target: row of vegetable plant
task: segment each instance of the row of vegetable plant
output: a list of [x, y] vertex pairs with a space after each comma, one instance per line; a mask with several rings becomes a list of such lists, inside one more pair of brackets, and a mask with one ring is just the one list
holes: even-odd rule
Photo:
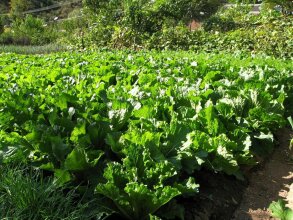
[[105, 215], [116, 213], [128, 219], [146, 219], [157, 214], [159, 209], [179, 195], [194, 196], [200, 188], [193, 175], [203, 168], [232, 175], [239, 179], [243, 179], [242, 166], [251, 166], [257, 163], [256, 156], [265, 156], [273, 150], [273, 132], [286, 124], [285, 116], [293, 113], [289, 106], [292, 102], [293, 66], [291, 62], [267, 57], [244, 57], [225, 54], [194, 54], [190, 52], [145, 52], [110, 51], [95, 53], [64, 53], [32, 56], [11, 54], [0, 54], [0, 160], [2, 164], [19, 163], [27, 163], [53, 174], [58, 184], [78, 184], [81, 192], [87, 185], [95, 196], [103, 198], [103, 208], [101, 212]]

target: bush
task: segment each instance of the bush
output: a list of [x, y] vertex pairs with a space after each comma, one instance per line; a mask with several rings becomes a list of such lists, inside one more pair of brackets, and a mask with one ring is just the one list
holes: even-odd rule
[[288, 15], [292, 14], [293, 8], [293, 2], [289, 0], [264, 0], [263, 2], [263, 6], [264, 10], [268, 10], [273, 9], [277, 6], [281, 6], [280, 7], [282, 14], [287, 15]]
[[237, 28], [238, 27], [237, 23], [233, 20], [229, 18], [225, 17], [213, 16], [205, 21], [202, 26], [205, 31], [214, 31], [225, 32], [233, 30]]
[[13, 36], [12, 32], [5, 32], [1, 34], [0, 37], [0, 44], [6, 45], [11, 44], [13, 44], [14, 40], [14, 36]]
[[[201, 29], [194, 31], [190, 31], [184, 22], [178, 23], [173, 20], [163, 21], [161, 29], [154, 32], [134, 29], [132, 26], [118, 25], [103, 16], [97, 15], [90, 17], [80, 25], [76, 21], [72, 20], [64, 22], [60, 28], [66, 31], [62, 40], [62, 43], [75, 47], [92, 49], [97, 48], [113, 48], [152, 49], [191, 50], [211, 52], [218, 52], [222, 51], [229, 52], [242, 51], [248, 53], [260, 53], [272, 56], [288, 58], [292, 57], [293, 45], [292, 17], [288, 16], [284, 16], [279, 13], [261, 14], [257, 16], [248, 14], [249, 8], [237, 6], [237, 7], [220, 12], [204, 22]], [[245, 9], [243, 12], [239, 9]]]
[[180, 49], [188, 50], [191, 43], [190, 41], [192, 37], [192, 33], [187, 27], [181, 26], [177, 26], [175, 27], [171, 27], [165, 28], [160, 32], [158, 32], [151, 37], [147, 43], [148, 44], [145, 45], [151, 49], [169, 49], [173, 50]]
[[235, 4], [233, 7], [225, 8], [224, 7], [217, 13], [223, 17], [229, 18], [235, 20], [241, 19], [248, 15], [251, 10], [251, 6], [243, 4]]
[[211, 16], [217, 11], [221, 4], [221, 0], [168, 0], [154, 1], [150, 0], [144, 1], [119, 1], [115, 0], [110, 2], [97, 0], [84, 0], [84, 4], [95, 14], [99, 16], [103, 16], [107, 18], [113, 18], [109, 19], [112, 24], [122, 26], [126, 28], [130, 28], [134, 31], [141, 33], [145, 33], [152, 34], [162, 30], [165, 21], [173, 20], [177, 22], [188, 22], [194, 19], [199, 20], [205, 19]]
[[41, 45], [51, 43], [56, 37], [55, 31], [49, 27], [45, 25], [44, 21], [42, 19], [36, 18], [28, 14], [24, 20], [17, 20], [12, 24], [12, 28], [13, 34], [14, 35], [13, 42], [14, 44], [23, 45]]
[[4, 23], [3, 25], [2, 17], [0, 17], [0, 33], [1, 35], [4, 31]]
[[27, 10], [32, 6], [31, 1], [23, 0], [11, 0], [10, 3], [10, 13], [13, 19], [20, 18], [18, 17], [23, 17], [22, 11], [23, 12]]
[[12, 28], [15, 34], [15, 43], [17, 44], [26, 45], [31, 43], [34, 44], [39, 44], [44, 34], [44, 24], [42, 20], [34, 17], [30, 15], [28, 15], [23, 21], [21, 20], [14, 22]]
[[224, 32], [224, 30], [219, 26], [212, 28], [214, 24], [205, 27], [206, 29], [215, 31], [209, 32], [204, 30], [190, 31], [185, 27], [181, 26], [166, 28], [164, 30], [153, 35], [144, 43], [142, 45], [149, 49], [177, 49], [202, 51], [211, 52], [219, 52], [223, 51], [230, 52], [240, 51], [248, 53], [259, 53], [277, 57], [289, 58], [293, 56], [293, 37], [292, 29], [289, 27], [291, 19], [283, 18], [281, 19], [260, 25], [253, 28], [248, 26], [229, 31]]

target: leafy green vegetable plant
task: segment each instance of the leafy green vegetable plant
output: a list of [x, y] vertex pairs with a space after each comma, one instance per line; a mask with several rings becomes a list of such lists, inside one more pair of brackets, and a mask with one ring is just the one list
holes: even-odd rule
[[257, 57], [234, 56], [225, 54], [198, 54], [190, 52], [166, 52], [144, 51], [137, 52], [121, 51], [106, 51], [97, 53], [64, 53], [32, 56], [11, 54], [0, 54], [0, 163], [4, 166], [16, 163], [26, 163], [44, 170], [53, 176], [58, 186], [69, 184], [79, 185], [80, 190], [87, 185], [92, 191], [93, 197], [101, 197], [106, 200], [107, 209], [128, 219], [146, 219], [154, 217], [162, 206], [167, 205], [176, 197], [192, 195], [198, 191], [199, 187], [193, 175], [203, 168], [232, 175], [239, 179], [243, 179], [242, 166], [257, 164], [256, 156], [265, 156], [272, 150], [274, 141], [273, 132], [285, 125], [285, 113], [291, 113], [288, 105], [292, 92], [292, 62], [263, 56]]
[[281, 200], [276, 201], [278, 202], [272, 202], [269, 207], [270, 211], [272, 212], [272, 216], [281, 220], [289, 220], [293, 219], [293, 212], [292, 210], [285, 206], [285, 201]]

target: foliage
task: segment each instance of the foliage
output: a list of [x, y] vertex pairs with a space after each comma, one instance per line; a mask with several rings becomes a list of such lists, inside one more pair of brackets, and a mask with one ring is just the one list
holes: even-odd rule
[[223, 54], [217, 55], [197, 55], [191, 52], [145, 52], [109, 51], [96, 53], [69, 53], [33, 56], [9, 54], [0, 54], [0, 162], [5, 165], [13, 163], [28, 163], [52, 173], [59, 184], [73, 183], [81, 186], [85, 184], [95, 189], [96, 196], [104, 196], [110, 203], [105, 203], [108, 209], [129, 219], [146, 219], [157, 214], [158, 209], [178, 196], [194, 194], [199, 190], [193, 174], [203, 168], [225, 173], [242, 179], [241, 166], [256, 164], [255, 155], [264, 156], [272, 150], [274, 137], [271, 133], [285, 124], [284, 114], [286, 100], [292, 98], [292, 62], [263, 57], [255, 58]]
[[178, 50], [192, 50], [218, 53], [222, 51], [231, 52], [239, 51], [250, 54], [264, 54], [276, 57], [291, 58], [293, 49], [292, 50], [293, 32], [291, 18], [277, 14], [262, 14], [258, 16], [250, 15], [238, 9], [235, 11], [239, 14], [231, 13], [232, 9], [224, 12], [221, 11], [204, 22], [201, 29], [190, 31], [184, 23], [174, 23], [170, 22], [162, 25], [161, 29], [152, 33], [143, 33], [130, 27], [121, 26], [109, 23], [100, 17], [93, 16], [90, 19], [88, 27], [83, 26], [74, 30], [72, 27], [76, 26], [73, 21], [67, 25], [66, 32], [71, 33], [69, 36], [65, 36], [61, 42], [74, 48], [85, 48], [89, 49], [100, 48], [112, 48], [119, 49], [123, 48], [140, 49], [153, 49], [162, 50], [167, 49]]
[[23, 17], [22, 11], [23, 12], [27, 10], [32, 6], [30, 1], [24, 0], [11, 0], [10, 3], [10, 14], [15, 18], [19, 18]]
[[[220, 19], [225, 19], [236, 22], [237, 23], [243, 21], [243, 20], [247, 22], [245, 23], [252, 23], [248, 21], [250, 20], [245, 20], [249, 17], [249, 13], [251, 10], [251, 6], [244, 4], [236, 4], [231, 7], [227, 8], [223, 7], [219, 9], [219, 11], [214, 15], [217, 17], [222, 18]], [[256, 18], [259, 20], [259, 17]]]
[[206, 20], [203, 24], [203, 29], [206, 31], [215, 31], [224, 32], [233, 30], [237, 28], [237, 25], [235, 21], [230, 18], [225, 17], [225, 18], [217, 16], [212, 16], [212, 17]]
[[0, 16], [0, 20], [1, 20], [3, 26], [8, 26], [10, 24], [11, 20], [8, 14]]
[[263, 3], [264, 4], [264, 8], [269, 9], [271, 9], [277, 6], [281, 7], [281, 9], [282, 13], [286, 15], [287, 13], [288, 15], [292, 14], [293, 8], [293, 2], [290, 0], [264, 0]]
[[4, 26], [1, 15], [0, 17], [0, 36], [4, 31]]
[[[19, 44], [33, 44], [40, 43], [37, 41], [39, 41], [44, 33], [44, 24], [42, 20], [34, 17], [30, 15], [29, 15], [23, 20], [17, 20], [17, 21], [13, 23], [13, 27], [12, 28], [14, 32], [16, 42], [19, 41]], [[23, 42], [20, 41], [24, 40], [23, 41]]]
[[[271, 56], [287, 58], [292, 57], [292, 18], [288, 16], [282, 16], [279, 12], [264, 11], [258, 16], [247, 13], [252, 9], [248, 6], [238, 4], [233, 8], [219, 10], [217, 14], [213, 15], [219, 5], [219, 1], [194, 1], [178, 0], [146, 1], [103, 1], [89, 0], [84, 2], [87, 7], [82, 10], [76, 10], [69, 20], [46, 25], [42, 20], [28, 17], [24, 20], [16, 19], [12, 25], [12, 30], [7, 29], [0, 37], [0, 44], [13, 44], [42, 45], [55, 42], [64, 46], [77, 49], [113, 48], [117, 49], [126, 48], [138, 50], [143, 49], [177, 49], [213, 52], [217, 53], [223, 51], [230, 52], [239, 51], [252, 54], [266, 54]], [[202, 29], [192, 31], [187, 28], [187, 24], [192, 19], [203, 20]], [[83, 16], [77, 18], [74, 16]]]
[[0, 3], [0, 8], [1, 14], [5, 13], [9, 11], [9, 4], [10, 0], [2, 0]]
[[146, 1], [137, 0], [135, 1], [126, 1], [128, 0], [120, 1], [108, 1], [88, 0], [83, 1], [87, 7], [96, 14], [102, 16], [110, 17], [121, 26], [130, 28], [134, 31], [152, 33], [159, 31], [164, 23], [169, 23], [171, 20], [177, 22], [188, 22], [194, 19], [199, 20], [210, 16], [217, 11], [221, 3], [219, 0], [210, 0], [206, 1], [200, 0], [176, 0]]
[[139, 146], [132, 145], [123, 151], [127, 156], [123, 161], [122, 165], [116, 162], [109, 164], [104, 173], [104, 177], [107, 179], [107, 183], [98, 185], [96, 189], [97, 192], [113, 200], [121, 213], [128, 219], [146, 219], [162, 206], [178, 195], [188, 192], [194, 193], [197, 192], [198, 185], [194, 183], [194, 179], [190, 178], [184, 182], [184, 184], [169, 186], [171, 185], [165, 183], [176, 175], [176, 169], [172, 164], [166, 161], [158, 162], [152, 158], [150, 150], [143, 145]]
[[[214, 20], [210, 22], [208, 21], [203, 26], [207, 31], [200, 30], [191, 32], [184, 28], [169, 28], [159, 33], [152, 36], [149, 43], [144, 44], [148, 48], [165, 49], [163, 48], [178, 49], [190, 49], [198, 51], [217, 52], [225, 51], [230, 52], [239, 51], [256, 54], [255, 53], [265, 54], [277, 57], [292, 58], [293, 44], [293, 32], [291, 18], [287, 18], [279, 15], [278, 17], [272, 18], [265, 17], [263, 21], [258, 18], [256, 25], [250, 25], [256, 21], [247, 22], [248, 24], [228, 22], [232, 25], [230, 27], [222, 25], [222, 17], [219, 22]], [[233, 29], [229, 31], [225, 28], [230, 28]], [[235, 26], [239, 28], [234, 29]]]
[[1, 34], [0, 37], [0, 44], [3, 45], [8, 45], [13, 43], [14, 39], [13, 33], [9, 32], [5, 32]]
[[179, 26], [175, 26], [177, 27], [168, 28], [164, 28], [163, 31], [157, 33], [151, 36], [151, 38], [144, 44], [147, 48], [154, 49], [165, 50], [163, 49], [174, 50], [179, 49], [188, 50], [191, 45], [196, 45], [192, 41], [194, 35], [194, 38], [199, 39], [200, 32], [191, 32], [185, 27]]
[[51, 28], [47, 27], [42, 19], [36, 18], [31, 15], [27, 15], [24, 19], [16, 19], [12, 24], [12, 25], [11, 29], [1, 35], [0, 36], [0, 43], [5, 44], [28, 45], [42, 45], [47, 44], [53, 41], [56, 37], [56, 31], [55, 31]]
[[270, 211], [272, 212], [272, 216], [281, 220], [289, 220], [293, 219], [293, 211], [285, 206], [285, 202], [283, 200], [279, 200], [276, 202], [272, 202], [269, 207]]

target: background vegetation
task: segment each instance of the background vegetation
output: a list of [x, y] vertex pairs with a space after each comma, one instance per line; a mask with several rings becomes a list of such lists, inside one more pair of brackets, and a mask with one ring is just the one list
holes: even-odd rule
[[[251, 6], [240, 4], [244, 2], [237, 1], [234, 7], [223, 7], [224, 2], [220, 0], [211, 0], [207, 1], [199, 0], [177, 0], [143, 1], [139, 0], [131, 1], [126, 0], [122, 1], [113, 0], [109, 1], [84, 0], [82, 5], [78, 3], [69, 4], [60, 0], [59, 4], [67, 4], [62, 7], [45, 12], [41, 12], [30, 14], [23, 14], [24, 11], [57, 3], [59, 2], [49, 0], [37, 1], [12, 0], [1, 3], [1, 8], [6, 9], [7, 15], [2, 15], [0, 23], [0, 44], [29, 45], [59, 44], [62, 48], [75, 49], [85, 49], [89, 50], [101, 48], [129, 48], [137, 50], [142, 49], [175, 49], [214, 52], [226, 51], [231, 52], [240, 51], [248, 53], [262, 53], [273, 56], [288, 58], [292, 56], [292, 37], [293, 33], [292, 26], [292, 1], [282, 0], [267, 0], [262, 3], [262, 9], [260, 15], [250, 14]], [[190, 25], [194, 20], [199, 28], [193, 29]], [[278, 4], [281, 9], [274, 9]]]

